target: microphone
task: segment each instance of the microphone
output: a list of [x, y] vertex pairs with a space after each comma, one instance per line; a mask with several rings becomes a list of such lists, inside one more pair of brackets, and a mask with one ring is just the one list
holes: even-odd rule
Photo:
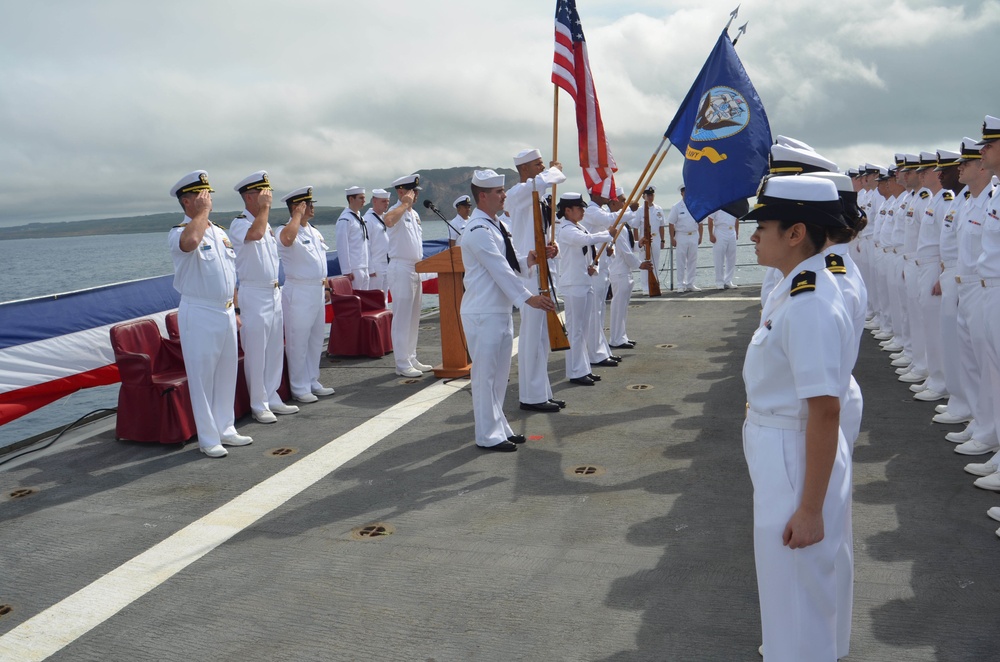
[[439, 218], [447, 224], [449, 228], [453, 230], [456, 234], [461, 235], [461, 231], [454, 227], [444, 215], [440, 211], [433, 203], [430, 199], [425, 199], [423, 202], [424, 207], [429, 209], [435, 213]]

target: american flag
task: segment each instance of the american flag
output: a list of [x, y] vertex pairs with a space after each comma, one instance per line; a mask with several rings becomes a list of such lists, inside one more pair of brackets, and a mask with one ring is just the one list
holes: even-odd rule
[[577, 10], [575, 0], [557, 0], [555, 19], [555, 43], [552, 82], [567, 92], [575, 101], [581, 167], [588, 190], [601, 193], [602, 197], [613, 198], [615, 190], [613, 173], [617, 171], [617, 165], [607, 143], [596, 92], [588, 58], [586, 42]]

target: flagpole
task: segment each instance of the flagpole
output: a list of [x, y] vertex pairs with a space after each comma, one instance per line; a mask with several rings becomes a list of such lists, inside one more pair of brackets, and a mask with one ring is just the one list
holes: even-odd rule
[[[640, 189], [643, 192], [647, 190], [654, 176], [670, 149], [671, 145], [668, 144], [666, 149], [662, 151], [655, 165], [649, 173], [642, 185]], [[622, 223], [614, 234], [612, 244], [615, 242], [622, 231], [626, 226], [626, 224]]]
[[[558, 131], [559, 109], [558, 98], [559, 100], [559, 86], [553, 82], [554, 95], [553, 93], [553, 123], [552, 154], [551, 158], [553, 162], [558, 162]], [[555, 242], [555, 231], [556, 227], [555, 210], [558, 201], [557, 194], [557, 185], [552, 183], [551, 188], [552, 200], [550, 206], [550, 242]]]

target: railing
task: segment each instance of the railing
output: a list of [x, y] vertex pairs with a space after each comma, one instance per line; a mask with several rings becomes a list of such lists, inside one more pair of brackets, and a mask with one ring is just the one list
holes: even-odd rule
[[[662, 286], [663, 280], [662, 273], [666, 270], [669, 274], [669, 289], [674, 291], [675, 279], [674, 247], [668, 244], [666, 265], [659, 265], [658, 274]], [[711, 251], [715, 245], [710, 243], [703, 243], [698, 245], [699, 255], [697, 270], [714, 270], [714, 257], [707, 260], [700, 259], [703, 250]], [[735, 269], [746, 268], [751, 268], [751, 274], [759, 272], [760, 276], [750, 281], [756, 283], [761, 282], [763, 274], [763, 266], [762, 268], [755, 259], [751, 262], [736, 262]], [[737, 261], [741, 253], [740, 249], [752, 248], [754, 244], [748, 241], [744, 243], [737, 242]], [[661, 248], [661, 263], [663, 262], [663, 252]]]

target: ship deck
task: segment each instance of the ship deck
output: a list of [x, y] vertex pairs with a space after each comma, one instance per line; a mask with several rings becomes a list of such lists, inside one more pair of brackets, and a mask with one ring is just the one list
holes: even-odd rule
[[[554, 390], [569, 406], [557, 414], [528, 413], [517, 409], [516, 359], [506, 400], [510, 425], [530, 438], [515, 454], [487, 453], [475, 448], [468, 381], [406, 380], [395, 375], [391, 359], [323, 359], [322, 381], [338, 392], [268, 427], [244, 418], [237, 427], [256, 441], [219, 460], [207, 459], [192, 442], [182, 447], [116, 441], [110, 419], [69, 434], [52, 447], [0, 465], [0, 617], [0, 660], [109, 661], [397, 660], [431, 661], [758, 661], [759, 617], [753, 560], [751, 488], [739, 440], [745, 400], [740, 374], [745, 346], [759, 316], [757, 288], [633, 299], [628, 329], [639, 344], [593, 388], [569, 385], [558, 354], [548, 364]], [[957, 428], [930, 424], [934, 404], [915, 402], [867, 333], [855, 373], [865, 396], [865, 416], [854, 456], [855, 599], [851, 661], [994, 660], [1000, 647], [996, 524], [985, 515], [1000, 495], [976, 489], [944, 434]], [[425, 363], [440, 360], [437, 319], [422, 320], [418, 355]], [[370, 526], [382, 526], [389, 535], [364, 536]]]

